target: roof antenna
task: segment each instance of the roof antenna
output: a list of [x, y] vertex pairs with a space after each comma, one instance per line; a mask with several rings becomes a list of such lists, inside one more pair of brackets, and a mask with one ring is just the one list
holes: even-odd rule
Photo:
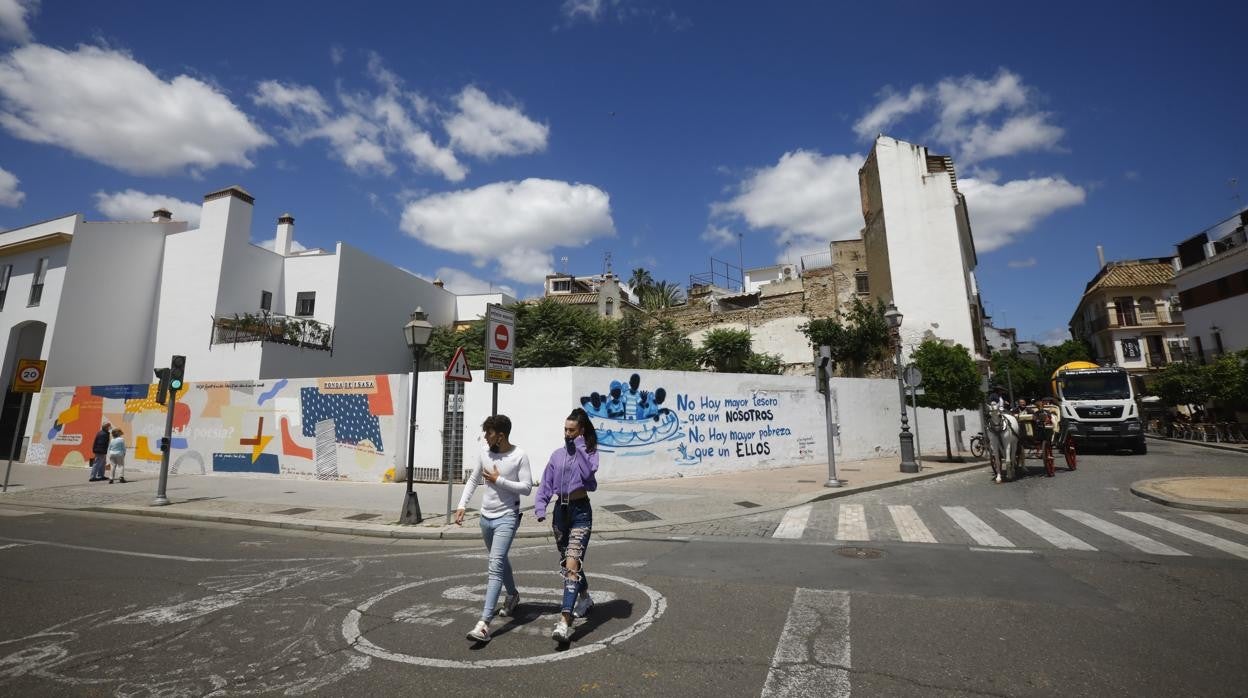
[[1234, 199], [1236, 203], [1237, 211], [1242, 210], [1242, 205], [1238, 189], [1238, 177], [1233, 177], [1228, 180], [1228, 184], [1232, 190], [1232, 199]]
[[562, 268], [562, 272], [565, 277], [568, 273], [567, 269], [568, 267], [568, 261], [569, 261], [567, 256], [562, 256], [561, 258]]
[[612, 273], [612, 253], [608, 251], [604, 253], [604, 276]]

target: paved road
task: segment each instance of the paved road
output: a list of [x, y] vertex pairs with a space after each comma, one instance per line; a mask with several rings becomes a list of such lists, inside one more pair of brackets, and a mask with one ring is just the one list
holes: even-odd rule
[[[485, 560], [477, 545], [372, 540], [65, 512], [40, 512], [0, 506], [0, 690], [7, 695], [386, 695], [487, 693], [509, 695], [1135, 695], [1242, 695], [1248, 680], [1248, 608], [1243, 596], [1248, 560], [1116, 512], [1142, 512], [1247, 545], [1248, 534], [1154, 507], [1111, 487], [1165, 457], [1161, 446], [1147, 461], [1113, 456], [1091, 457], [1077, 473], [993, 487], [985, 474], [945, 483], [924, 483], [813, 506], [807, 526], [794, 538], [758, 536], [692, 536], [685, 540], [594, 539], [589, 568], [598, 605], [562, 652], [548, 637], [555, 611], [554, 555], [548, 544], [519, 546], [512, 553], [524, 597], [517, 619], [497, 629], [493, 643], [478, 647], [462, 638], [478, 613]], [[938, 542], [838, 541], [835, 537], [845, 503], [861, 505], [867, 532], [901, 531], [887, 506], [911, 506]], [[1148, 554], [1058, 514], [1058, 508], [1082, 511], [1188, 554]], [[1062, 548], [1008, 527], [1002, 508], [1031, 512], [1097, 549]], [[962, 506], [1015, 547], [945, 540], [945, 529], [970, 536], [944, 508]], [[1076, 501], [1060, 501], [1058, 487], [1082, 494]], [[1236, 467], [1215, 457], [1197, 468]]]

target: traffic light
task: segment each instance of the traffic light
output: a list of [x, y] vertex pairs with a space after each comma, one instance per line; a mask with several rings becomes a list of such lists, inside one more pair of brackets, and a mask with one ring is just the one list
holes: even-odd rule
[[815, 363], [816, 367], [816, 390], [820, 393], [827, 393], [829, 389], [829, 382], [834, 371], [835, 364], [831, 357], [831, 352], [829, 346], [820, 346], [820, 355]]
[[159, 384], [155, 402], [162, 405], [166, 404], [168, 395], [170, 368], [159, 368], [153, 370]]
[[186, 357], [181, 355], [174, 355], [171, 360], [171, 366], [169, 370], [169, 388], [175, 393], [183, 388], [184, 382], [184, 374], [186, 361]]

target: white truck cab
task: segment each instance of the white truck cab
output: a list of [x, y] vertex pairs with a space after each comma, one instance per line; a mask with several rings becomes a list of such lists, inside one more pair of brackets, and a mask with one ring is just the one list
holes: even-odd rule
[[1128, 372], [1120, 367], [1100, 367], [1084, 362], [1073, 362], [1059, 367], [1053, 374], [1055, 395], [1060, 403], [1062, 415], [1062, 428], [1079, 443], [1096, 443], [1118, 448], [1128, 448], [1137, 454], [1147, 453], [1147, 445], [1137, 402], [1137, 392]]

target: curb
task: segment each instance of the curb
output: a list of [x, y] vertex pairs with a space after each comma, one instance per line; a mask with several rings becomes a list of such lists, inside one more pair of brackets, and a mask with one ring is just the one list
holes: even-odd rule
[[[410, 540], [480, 540], [479, 531], [462, 528], [449, 529], [437, 528], [400, 527], [396, 524], [383, 526], [375, 524], [353, 524], [307, 520], [270, 519], [246, 515], [174, 510], [170, 508], [126, 505], [105, 505], [69, 508], [78, 511], [197, 521], [380, 538]], [[950, 469], [918, 474], [907, 478], [842, 489], [829, 488], [829, 491], [799, 496], [780, 505], [677, 520], [668, 520], [621, 526], [607, 526], [595, 529], [596, 534], [624, 535], [663, 527], [704, 523], [779, 511], [802, 505], [969, 471], [984, 467], [985, 462], [977, 462]], [[529, 539], [548, 538], [552, 535], [546, 529], [534, 530], [517, 530], [515, 537]]]
[[1148, 434], [1147, 438], [1168, 442], [1179, 443], [1225, 451], [1238, 453], [1248, 455], [1248, 448], [1244, 448], [1217, 443], [1201, 442], [1160, 436]]
[[1177, 497], [1170, 497], [1154, 493], [1146, 489], [1146, 481], [1139, 481], [1130, 486], [1131, 493], [1144, 499], [1169, 507], [1189, 510], [1204, 511], [1228, 514], [1248, 514], [1248, 502], [1244, 502], [1225, 504], [1212, 503], [1204, 500], [1194, 500]]

